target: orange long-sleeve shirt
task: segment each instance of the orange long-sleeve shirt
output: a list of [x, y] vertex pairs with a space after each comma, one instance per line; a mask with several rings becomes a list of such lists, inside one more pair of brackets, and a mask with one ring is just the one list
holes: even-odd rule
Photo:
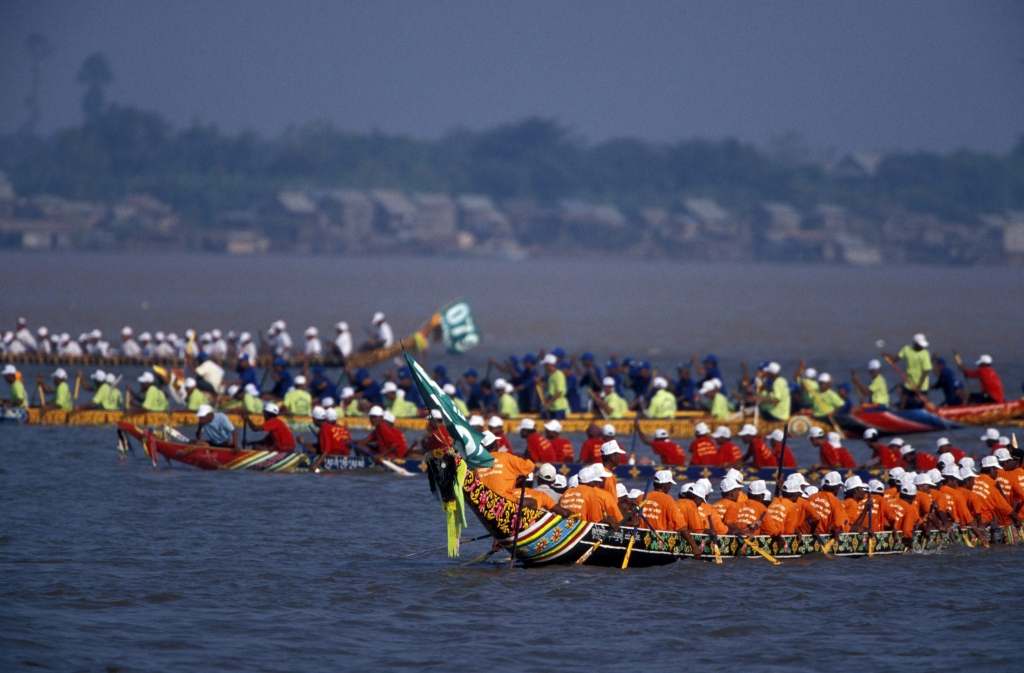
[[494, 459], [494, 464], [490, 467], [476, 469], [476, 475], [484, 485], [500, 495], [513, 500], [518, 500], [518, 494], [515, 490], [515, 483], [520, 476], [526, 476], [533, 472], [535, 464], [531, 461], [507, 452], [496, 452], [491, 454]]
[[892, 529], [898, 531], [903, 538], [911, 538], [915, 528], [921, 519], [915, 502], [907, 502], [901, 498], [888, 504], [889, 519]]
[[685, 522], [680, 511], [676, 506], [674, 498], [666, 493], [651, 490], [647, 495], [642, 505], [642, 511], [648, 523], [657, 530], [677, 531], [685, 527]]

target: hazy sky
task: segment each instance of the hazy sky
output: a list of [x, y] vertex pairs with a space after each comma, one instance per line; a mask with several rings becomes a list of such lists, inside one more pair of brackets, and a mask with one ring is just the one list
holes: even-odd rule
[[483, 127], [533, 114], [557, 117], [593, 141], [624, 134], [658, 140], [731, 135], [761, 143], [779, 131], [798, 130], [813, 146], [847, 148], [1007, 149], [1024, 130], [1024, 2], [899, 2], [889, 1], [803, 2], [557, 2], [295, 1], [89, 1], [0, 0], [0, 131], [16, 129], [25, 117], [23, 102], [29, 83], [25, 37], [34, 30], [47, 35], [55, 50], [43, 69], [43, 125], [49, 129], [78, 122], [80, 87], [73, 81], [81, 59], [97, 49], [108, 54], [116, 77], [110, 98], [161, 111], [179, 125], [196, 118], [233, 130], [251, 128], [274, 135], [289, 124], [320, 118], [352, 130], [378, 129], [432, 138], [455, 126]]

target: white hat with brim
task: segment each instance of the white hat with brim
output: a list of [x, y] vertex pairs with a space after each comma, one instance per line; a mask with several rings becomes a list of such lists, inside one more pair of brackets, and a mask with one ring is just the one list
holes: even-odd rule
[[560, 422], [555, 419], [551, 419], [544, 424], [545, 430], [556, 433], [561, 432], [562, 426]]
[[197, 408], [196, 413], [196, 417], [200, 418], [204, 417], [213, 413], [213, 407], [208, 404], [202, 404]]
[[751, 482], [748, 486], [748, 492], [752, 495], [763, 495], [767, 493], [767, 486], [765, 481], [760, 479]]
[[8, 364], [3, 367], [2, 375], [6, 376], [11, 375], [16, 375], [18, 371], [15, 366], [11, 364]]
[[525, 430], [534, 430], [536, 426], [535, 421], [529, 418], [525, 418], [520, 421], [518, 428], [520, 431]]
[[277, 404], [268, 401], [264, 405], [263, 409], [265, 414], [269, 414], [276, 415], [280, 413], [280, 410]]
[[984, 456], [981, 461], [981, 468], [999, 468], [1000, 464], [998, 458], [994, 455], [990, 455], [988, 456]]
[[542, 463], [537, 469], [537, 475], [539, 480], [549, 482], [554, 482], [556, 478], [557, 474], [556, 470], [552, 464], [548, 463]]
[[737, 434], [741, 437], [750, 436], [755, 436], [758, 434], [757, 429], [754, 425], [750, 424], [744, 424]]
[[602, 435], [606, 437], [615, 437], [616, 433], [615, 427], [611, 424], [605, 424], [602, 428]]
[[499, 428], [503, 427], [504, 423], [503, 419], [498, 416], [491, 416], [488, 420], [487, 425], [491, 428]]
[[1012, 455], [1008, 449], [1004, 448], [999, 448], [992, 454], [999, 462], [1007, 462], [1013, 460]]
[[842, 478], [840, 474], [836, 471], [829, 471], [823, 478], [821, 482], [822, 486], [830, 486], [828, 487], [839, 486], [842, 482]]
[[727, 493], [738, 489], [742, 489], [743, 485], [732, 478], [726, 477], [719, 482], [719, 490], [723, 493]]
[[929, 343], [924, 333], [918, 333], [913, 336], [913, 342], [922, 348], [929, 348]]
[[667, 469], [656, 471], [653, 477], [653, 482], [656, 484], [672, 484], [676, 483], [674, 479], [672, 471]]
[[662, 428], [657, 428], [654, 433], [655, 439], [668, 439], [670, 435], [666, 429]]
[[377, 405], [373, 405], [368, 412], [368, 416], [383, 416], [384, 412], [383, 408]]
[[625, 485], [621, 483], [616, 483], [616, 498], [624, 498], [628, 497], [628, 490]]
[[605, 456], [618, 454], [625, 455], [626, 453], [619, 445], [617, 441], [613, 439], [602, 444], [600, 450], [602, 456]]

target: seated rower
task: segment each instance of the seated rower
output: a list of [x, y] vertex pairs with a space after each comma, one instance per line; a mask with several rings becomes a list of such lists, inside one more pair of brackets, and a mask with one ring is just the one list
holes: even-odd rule
[[686, 522], [681, 511], [670, 494], [672, 488], [676, 483], [671, 470], [663, 469], [655, 472], [651, 489], [647, 494], [641, 506], [642, 520], [645, 526], [657, 530], [677, 531], [686, 528]]
[[[1007, 482], [1008, 494], [1003, 491], [999, 480], [1001, 472], [999, 458], [994, 455], [983, 457], [981, 463], [981, 473], [974, 480], [973, 488], [989, 501], [991, 507], [996, 513], [996, 518], [999, 525], [1007, 525], [1012, 522], [1019, 523], [1021, 519], [1021, 508], [1024, 504], [1024, 486], [1018, 484], [1016, 490]], [[1001, 514], [1007, 506], [1010, 511], [1005, 514]]]
[[938, 437], [936, 441], [936, 451], [938, 454], [951, 453], [954, 462], [958, 462], [966, 456], [966, 452], [951, 443], [948, 437]]
[[730, 529], [737, 535], [754, 535], [759, 534], [764, 514], [771, 497], [764, 480], [753, 480], [748, 486], [749, 497], [739, 505], [736, 512], [735, 522]]
[[765, 442], [763, 438], [759, 436], [756, 426], [748, 423], [743, 426], [738, 433], [738, 437], [746, 444], [746, 450], [742, 460], [744, 463], [749, 462], [758, 469], [771, 468], [777, 467], [777, 460]]
[[[964, 490], [968, 492], [968, 499], [971, 510], [975, 515], [977, 523], [982, 526], [999, 525], [1009, 525], [1014, 514], [1014, 510], [997, 489], [986, 481], [987, 477], [974, 472], [972, 468], [965, 466], [961, 470], [961, 477]], [[992, 455], [985, 458], [994, 458]]]
[[815, 418], [822, 419], [828, 418], [832, 416], [844, 406], [845, 402], [841, 396], [832, 388], [832, 379], [829, 373], [823, 372], [818, 375], [817, 381], [819, 388], [817, 392], [812, 394], [811, 398], [812, 408], [812, 412]]
[[140, 391], [138, 396], [142, 401], [140, 406], [135, 407], [149, 413], [154, 413], [167, 412], [169, 408], [168, 400], [165, 394], [156, 384], [157, 380], [153, 373], [148, 371], [140, 375], [137, 380], [140, 384]]
[[552, 511], [565, 516], [577, 516], [588, 522], [605, 523], [617, 528], [623, 517], [616, 498], [602, 487], [603, 480], [612, 475], [600, 464], [596, 463], [583, 467], [577, 475], [579, 484], [566, 490], [559, 502]]
[[534, 420], [529, 418], [525, 418], [520, 421], [519, 428], [520, 437], [526, 440], [526, 447], [525, 454], [528, 458], [536, 463], [547, 462], [561, 462], [555, 454], [551, 443], [547, 438], [536, 431], [536, 424]]
[[889, 386], [881, 371], [881, 360], [873, 359], [868, 362], [868, 370], [870, 378], [869, 382], [866, 386], [860, 381], [855, 370], [851, 370], [851, 380], [860, 395], [864, 405], [879, 406], [890, 406]]
[[10, 395], [8, 399], [3, 402], [3, 406], [28, 409], [28, 397], [26, 393], [21, 374], [13, 364], [6, 364], [3, 369], [3, 376], [10, 388]]
[[762, 519], [760, 532], [765, 535], [770, 535], [774, 537], [786, 535], [796, 535], [803, 521], [804, 511], [800, 504], [802, 493], [801, 483], [797, 480], [787, 479], [783, 484], [781, 491], [782, 497], [773, 500], [768, 506]]
[[905, 444], [899, 449], [901, 459], [908, 469], [919, 472], [927, 471], [936, 467], [938, 462], [936, 456], [923, 452], [918, 452], [914, 447], [909, 444]]
[[625, 418], [629, 411], [629, 406], [626, 400], [619, 395], [616, 391], [616, 382], [614, 378], [610, 376], [605, 376], [602, 380], [602, 392], [600, 396], [594, 394], [593, 391], [590, 392], [595, 404], [600, 410], [604, 418], [611, 419]]
[[307, 381], [304, 375], [294, 377], [292, 386], [285, 394], [282, 402], [282, 406], [289, 415], [296, 416], [310, 416], [312, 409], [312, 396], [305, 388]]
[[742, 493], [743, 486], [742, 483], [731, 477], [725, 477], [720, 481], [719, 488], [722, 497], [712, 505], [718, 513], [720, 518], [725, 525], [731, 529], [736, 528], [736, 519], [740, 503], [739, 497]]
[[888, 469], [902, 465], [902, 461], [897, 450], [893, 450], [890, 446], [879, 441], [879, 433], [877, 429], [873, 428], [867, 428], [863, 434], [863, 440], [871, 452], [873, 460], [868, 463], [867, 467], [876, 467]]
[[483, 484], [496, 493], [514, 502], [518, 502], [519, 494], [516, 486], [534, 471], [535, 465], [532, 461], [518, 456], [510, 452], [498, 450], [497, 439], [491, 432], [484, 432], [481, 441], [481, 446], [490, 452], [494, 460], [493, 464], [489, 467], [475, 468], [475, 475]]
[[[596, 423], [590, 423], [585, 430], [586, 437], [581, 445], [578, 462], [582, 464], [587, 464], [601, 461], [600, 449], [602, 444], [606, 441], [601, 430]], [[605, 427], [611, 428], [611, 438], [614, 438], [614, 427], [610, 425]]]
[[[73, 409], [72, 398], [70, 388], [67, 382], [67, 372], [62, 368], [58, 368], [51, 375], [54, 386], [52, 390], [53, 394], [53, 406], [59, 410], [69, 412]], [[39, 384], [44, 393], [51, 392], [40, 379]]]
[[625, 526], [642, 528], [643, 524], [635, 503], [629, 496], [629, 489], [622, 483], [616, 484], [616, 496], [620, 511], [623, 515], [621, 525]]
[[198, 389], [196, 379], [189, 377], [185, 379], [184, 385], [187, 396], [185, 404], [188, 411], [197, 411], [201, 406], [209, 404], [209, 400], [206, 394], [202, 390]]
[[384, 458], [404, 458], [408, 450], [405, 437], [401, 430], [394, 426], [395, 418], [390, 412], [386, 412], [379, 406], [373, 406], [369, 411], [368, 416], [372, 429], [364, 439], [354, 442], [353, 446], [372, 451], [377, 455]]
[[336, 409], [332, 407], [325, 410], [325, 420], [320, 427], [318, 437], [320, 449], [325, 456], [336, 455], [346, 456], [350, 455], [350, 448], [351, 437], [348, 426], [338, 423], [338, 414]]
[[916, 486], [912, 483], [907, 482], [900, 485], [900, 497], [888, 503], [884, 511], [887, 518], [888, 528], [897, 532], [904, 539], [904, 544], [908, 546], [912, 544], [913, 535], [921, 519], [915, 500], [917, 493]]
[[687, 498], [694, 503], [699, 521], [699, 527], [696, 532], [702, 532], [714, 537], [728, 533], [728, 528], [721, 519], [716, 509], [706, 501], [711, 488], [706, 484], [699, 481], [692, 484], [687, 484], [684, 488]]
[[723, 466], [733, 466], [741, 464], [743, 459], [743, 453], [739, 447], [731, 441], [731, 432], [729, 428], [723, 425], [716, 428], [712, 436], [716, 443], [718, 450], [717, 464]]
[[498, 445], [506, 450], [511, 450], [511, 444], [504, 430], [504, 422], [501, 417], [494, 415], [487, 420], [487, 429], [494, 434], [497, 439]]
[[648, 439], [645, 433], [640, 429], [638, 421], [634, 421], [634, 431], [641, 441], [652, 449], [658, 459], [659, 464], [666, 465], [684, 466], [686, 462], [686, 456], [685, 449], [677, 443], [672, 441], [667, 430], [663, 428], [657, 428], [654, 433], [653, 440]]
[[248, 413], [243, 413], [243, 420], [251, 430], [266, 432], [265, 436], [253, 442], [249, 445], [271, 450], [285, 452], [293, 452], [296, 448], [296, 442], [292, 431], [280, 416], [280, 409], [277, 404], [267, 400], [263, 408], [263, 422], [259, 424], [253, 422]]
[[830, 535], [837, 540], [840, 533], [847, 532], [849, 523], [845, 508], [837, 495], [842, 483], [841, 475], [835, 471], [830, 471], [823, 478], [818, 492], [808, 498], [809, 507], [815, 521], [814, 533]]
[[[658, 419], [673, 419], [677, 410], [677, 403], [675, 395], [668, 390], [668, 382], [664, 377], [656, 376], [653, 380], [652, 385], [655, 391], [644, 414], [647, 418]], [[642, 405], [642, 399], [638, 402]]]
[[203, 404], [196, 410], [197, 424], [195, 439], [197, 443], [216, 447], [237, 448], [237, 431], [225, 414], [214, 411], [213, 407], [208, 404]]
[[562, 429], [561, 423], [556, 419], [551, 419], [544, 424], [545, 432], [545, 437], [550, 443], [550, 451], [554, 458], [553, 462], [570, 463], [574, 460], [575, 453], [571, 443], [568, 439], [560, 436]]
[[699, 394], [707, 400], [707, 406], [710, 416], [716, 421], [726, 421], [731, 417], [732, 413], [728, 400], [721, 390], [716, 378], [704, 382], [699, 390]]
[[954, 354], [955, 362], [966, 379], [978, 379], [981, 391], [969, 393], [968, 404], [1001, 404], [1005, 402], [1005, 398], [1003, 384], [998, 374], [993, 367], [993, 358], [987, 354], [981, 355], [975, 363], [976, 367], [972, 369], [965, 368], [959, 353]]
[[773, 456], [776, 467], [781, 459], [783, 467], [792, 468], [796, 468], [796, 462], [791, 450], [788, 445], [782, 444], [785, 437], [783, 430], [779, 429], [774, 429], [768, 436], [769, 448]]
[[706, 423], [702, 422], [698, 422], [694, 428], [695, 438], [691, 443], [689, 449], [691, 457], [691, 465], [716, 465], [718, 458], [718, 446], [710, 436], [710, 429]]
[[606, 491], [613, 495], [617, 494], [617, 480], [614, 474], [615, 468], [621, 464], [626, 454], [615, 439], [611, 439], [603, 444], [600, 449], [601, 463], [610, 475], [604, 479], [603, 486]]
[[[561, 497], [561, 492], [556, 485], [560, 476], [564, 483], [564, 476], [557, 474], [554, 466], [549, 463], [544, 463], [539, 466], [534, 473], [535, 490], [541, 492], [552, 501], [552, 506], [558, 503]], [[550, 510], [551, 506], [546, 508]]]

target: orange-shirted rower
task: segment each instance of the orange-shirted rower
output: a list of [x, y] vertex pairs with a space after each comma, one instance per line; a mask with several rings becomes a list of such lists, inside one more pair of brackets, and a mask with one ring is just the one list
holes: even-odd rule
[[679, 507], [677, 501], [673, 499], [670, 493], [675, 481], [671, 470], [665, 469], [656, 471], [652, 481], [652, 489], [648, 492], [639, 509], [643, 526], [658, 530], [677, 532], [683, 537], [694, 551], [696, 557], [700, 557], [700, 549], [692, 535], [693, 532], [703, 532], [699, 527], [699, 517], [688, 516], [688, 512]]
[[849, 522], [846, 515], [846, 511], [836, 494], [842, 484], [842, 479], [838, 472], [832, 471], [824, 476], [819, 491], [808, 498], [811, 511], [816, 521], [815, 533], [829, 534], [838, 540], [838, 534], [847, 531]]
[[581, 469], [577, 475], [579, 485], [568, 488], [552, 511], [565, 516], [578, 516], [585, 521], [597, 523], [607, 523], [617, 528], [623, 517], [616, 497], [603, 489], [602, 482], [611, 475], [601, 464], [592, 464]]
[[904, 483], [900, 489], [900, 498], [887, 504], [887, 512], [888, 522], [891, 529], [899, 533], [907, 546], [911, 544], [914, 532], [921, 520], [915, 500], [917, 492], [916, 486], [911, 483]]
[[[1019, 512], [1021, 507], [1024, 503], [1024, 496], [1019, 500], [1020, 504], [1015, 508], [1010, 499], [1005, 496], [997, 481], [1000, 464], [996, 455], [982, 457], [981, 466], [981, 473], [974, 480], [973, 489], [984, 497], [990, 508], [998, 525], [1003, 526], [1020, 521]], [[1013, 493], [1011, 488], [1011, 498]]]
[[511, 500], [518, 502], [519, 497], [518, 484], [534, 471], [535, 465], [532, 461], [515, 455], [507, 451], [494, 450], [497, 439], [495, 435], [489, 431], [483, 433], [481, 444], [484, 448], [490, 450], [494, 461], [491, 467], [476, 468], [475, 475], [482, 483], [496, 493]]
[[759, 534], [762, 520], [766, 510], [769, 494], [764, 480], [754, 480], [748, 486], [749, 497], [739, 505], [736, 515], [736, 523], [732, 528], [735, 533], [741, 535], [750, 535]]

